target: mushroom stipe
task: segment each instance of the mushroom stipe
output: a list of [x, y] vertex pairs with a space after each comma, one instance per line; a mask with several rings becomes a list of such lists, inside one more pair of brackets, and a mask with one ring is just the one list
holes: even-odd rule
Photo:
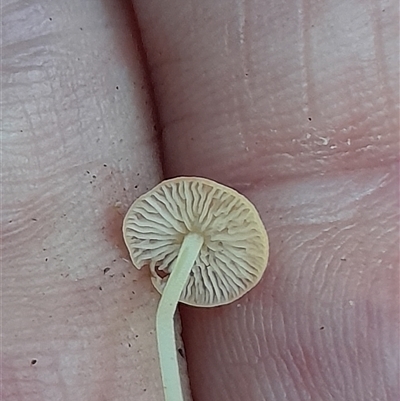
[[247, 198], [230, 188], [207, 179], [194, 177], [180, 177], [164, 181], [135, 201], [126, 214], [123, 225], [123, 235], [133, 263], [139, 269], [146, 265], [150, 267], [153, 285], [161, 294], [156, 320], [157, 341], [165, 401], [184, 401], [179, 371], [175, 338], [174, 315], [179, 301], [193, 306], [210, 307], [227, 304], [241, 297], [258, 283], [264, 272], [268, 261], [269, 247], [267, 234], [261, 219], [255, 207]]

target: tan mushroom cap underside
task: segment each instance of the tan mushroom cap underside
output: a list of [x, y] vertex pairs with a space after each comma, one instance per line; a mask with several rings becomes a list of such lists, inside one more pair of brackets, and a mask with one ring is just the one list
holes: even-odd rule
[[[195, 306], [208, 307], [226, 304], [238, 299], [258, 283], [267, 265], [269, 250], [267, 233], [256, 209], [245, 197], [232, 189], [207, 179], [191, 177], [180, 177], [164, 181], [135, 201], [130, 208], [124, 220], [123, 228], [124, 238], [134, 265], [139, 269], [147, 265], [151, 268], [153, 286], [162, 293], [185, 235], [191, 232], [200, 233], [204, 238], [204, 243], [193, 267], [186, 285], [182, 292], [180, 302]], [[158, 272], [164, 272], [164, 278]]]

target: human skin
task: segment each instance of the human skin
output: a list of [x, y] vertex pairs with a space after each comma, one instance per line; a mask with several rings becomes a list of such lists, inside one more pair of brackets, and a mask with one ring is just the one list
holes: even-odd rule
[[57, 0], [42, 2], [3, 1], [2, 154], [2, 357], [3, 399], [10, 401], [101, 400], [162, 401], [162, 394], [154, 332], [154, 317], [159, 296], [151, 286], [148, 272], [135, 270], [127, 259], [120, 230], [124, 213], [133, 200], [164, 178], [179, 175], [205, 176], [236, 188], [251, 199], [257, 207], [270, 235], [270, 261], [261, 283], [247, 295], [231, 305], [213, 309], [181, 308], [185, 352], [194, 401], [398, 400], [399, 392], [398, 119], [398, 19], [396, 2], [314, 1], [309, 2], [147, 1], [131, 4], [80, 0], [70, 3]]

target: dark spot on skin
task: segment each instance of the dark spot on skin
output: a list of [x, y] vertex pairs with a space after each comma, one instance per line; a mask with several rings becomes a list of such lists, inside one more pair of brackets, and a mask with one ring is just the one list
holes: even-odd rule
[[184, 352], [182, 348], [178, 348], [178, 351], [182, 358], [185, 358]]
[[49, 20], [52, 21], [52, 17], [50, 17]]
[[35, 218], [31, 218], [33, 219], [31, 220], [36, 222], [38, 220]]
[[322, 326], [321, 325], [320, 330], [324, 330], [325, 328], [326, 327]]
[[125, 278], [127, 276], [123, 273], [122, 272], [122, 277]]
[[137, 189], [138, 187], [138, 185], [135, 185], [134, 188]]
[[100, 286], [98, 287], [100, 291], [102, 291], [102, 287]]
[[82, 31], [83, 31], [83, 28], [82, 27], [78, 28]]
[[132, 347], [132, 346], [129, 342], [128, 345], [129, 348]]
[[312, 121], [312, 118], [310, 117], [307, 118], [309, 119], [307, 120]]
[[339, 259], [342, 261], [346, 261], [348, 259], [344, 258]]
[[108, 267], [106, 267], [103, 271], [104, 275], [105, 274], [111, 269]]
[[138, 338], [140, 336], [136, 334], [135, 337], [136, 338]]
[[119, 90], [119, 86], [116, 86], [116, 90]]
[[48, 260], [47, 256], [45, 259], [46, 263]]
[[36, 359], [32, 359], [31, 362], [31, 364], [32, 366], [36, 364], [37, 362], [37, 360]]
[[107, 164], [103, 164], [104, 167], [107, 167]]

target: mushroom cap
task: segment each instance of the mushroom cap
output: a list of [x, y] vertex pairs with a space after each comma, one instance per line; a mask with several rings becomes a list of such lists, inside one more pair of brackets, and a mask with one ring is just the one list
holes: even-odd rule
[[125, 217], [123, 225], [123, 235], [133, 263], [139, 269], [146, 265], [150, 267], [154, 287], [162, 293], [185, 235], [191, 232], [195, 232], [204, 236], [204, 243], [194, 264], [179, 301], [193, 306], [210, 307], [229, 303], [241, 297], [258, 283], [267, 265], [269, 250], [267, 233], [256, 209], [250, 201], [233, 189], [207, 179], [194, 177], [179, 177], [164, 181], [145, 194], [141, 196], [132, 204]]

